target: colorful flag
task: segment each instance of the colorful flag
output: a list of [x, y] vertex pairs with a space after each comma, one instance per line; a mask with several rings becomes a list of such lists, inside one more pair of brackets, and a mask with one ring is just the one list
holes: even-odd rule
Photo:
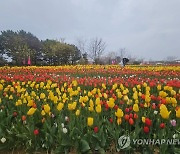
[[31, 65], [30, 55], [28, 58], [28, 65]]

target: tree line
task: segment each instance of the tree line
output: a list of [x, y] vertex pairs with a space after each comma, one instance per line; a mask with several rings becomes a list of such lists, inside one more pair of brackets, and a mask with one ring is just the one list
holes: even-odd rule
[[[8, 30], [6, 31], [1, 31], [0, 40], [0, 64], [2, 65], [6, 64], [13, 65], [21, 66], [22, 65], [27, 65], [27, 61], [30, 60], [32, 66], [33, 65], [60, 65], [75, 64], [77, 61], [81, 59], [82, 55], [81, 51], [78, 49], [76, 45], [62, 42], [55, 40], [45, 39], [47, 40], [40, 40], [35, 36], [29, 32], [27, 32], [23, 30], [17, 31]], [[86, 58], [84, 54], [84, 57], [86, 60], [87, 56]]]
[[[127, 51], [125, 48], [121, 48], [117, 52], [113, 51], [108, 52], [106, 56], [105, 53], [106, 44], [102, 38], [93, 38], [88, 41], [81, 38], [76, 39], [76, 45], [67, 43], [63, 39], [59, 40], [55, 40], [51, 39], [41, 40], [31, 33], [23, 30], [16, 31], [8, 30], [5, 31], [1, 31], [0, 38], [0, 66], [6, 65], [6, 64], [14, 66], [35, 65], [63, 65], [86, 64], [90, 63], [99, 64], [111, 64], [115, 62], [117, 65], [121, 61], [123, 57], [129, 58], [131, 62], [137, 62], [136, 58], [127, 55]], [[142, 60], [138, 60], [139, 64]]]

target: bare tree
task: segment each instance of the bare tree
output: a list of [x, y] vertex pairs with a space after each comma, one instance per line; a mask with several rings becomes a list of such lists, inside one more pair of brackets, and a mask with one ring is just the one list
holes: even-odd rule
[[120, 48], [118, 52], [118, 56], [120, 61], [127, 55], [127, 52], [125, 48]]
[[95, 38], [91, 40], [89, 46], [89, 50], [88, 50], [90, 58], [96, 63], [94, 64], [97, 64], [100, 58], [100, 57], [103, 53], [105, 49], [106, 45], [106, 43], [101, 39], [103, 38]]
[[171, 62], [176, 60], [176, 57], [174, 56], [167, 56], [166, 61]]
[[77, 38], [76, 41], [76, 43], [75, 43], [78, 48], [81, 52], [83, 54], [87, 53], [86, 52], [86, 46], [87, 42], [86, 39], [81, 38]]
[[62, 37], [62, 38], [56, 40], [62, 43], [65, 43], [65, 38]]
[[118, 59], [117, 58], [117, 53], [113, 51], [109, 52], [108, 52], [107, 56], [108, 62], [108, 64], [112, 64], [112, 60]]

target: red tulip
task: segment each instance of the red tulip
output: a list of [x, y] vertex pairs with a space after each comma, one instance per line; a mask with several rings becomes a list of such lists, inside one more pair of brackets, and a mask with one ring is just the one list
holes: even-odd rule
[[99, 127], [94, 127], [94, 132], [97, 133], [99, 129], [97, 128]]
[[113, 119], [111, 117], [109, 120], [110, 123], [113, 123]]
[[24, 115], [21, 117], [22, 121], [25, 121], [26, 120], [26, 116]]
[[137, 119], [138, 117], [138, 116], [135, 112], [134, 114], [134, 119]]
[[152, 109], [154, 109], [155, 111], [156, 107], [156, 106], [154, 102], [152, 105]]
[[132, 125], [134, 124], [134, 121], [131, 117], [129, 120], [129, 124]]
[[132, 111], [133, 107], [131, 106], [130, 105], [129, 110]]
[[34, 108], [37, 108], [36, 102], [35, 104], [34, 102], [32, 107]]
[[143, 108], [144, 108], [144, 104], [142, 103], [140, 103], [140, 107]]
[[125, 103], [121, 100], [120, 103], [122, 105]]
[[151, 95], [151, 99], [154, 100], [156, 100], [156, 97], [153, 95]]
[[145, 123], [147, 126], [151, 126], [152, 124], [152, 120], [151, 120], [148, 118], [145, 119]]
[[145, 95], [143, 93], [141, 96], [142, 99], [145, 99]]
[[115, 104], [114, 109], [117, 110], [118, 108], [117, 104], [116, 106]]
[[107, 103], [104, 104], [106, 109], [110, 108], [109, 107]]
[[149, 127], [145, 126], [144, 125], [144, 129], [143, 129], [145, 133], [149, 133]]
[[39, 130], [37, 129], [34, 130], [34, 135], [38, 135], [39, 134]]
[[130, 118], [133, 118], [133, 114], [131, 112], [129, 115]]
[[126, 108], [125, 111], [126, 112], [128, 113], [129, 112], [129, 108]]
[[126, 121], [127, 120], [128, 122], [129, 118], [129, 115], [127, 114], [126, 113], [124, 117]]
[[161, 123], [160, 126], [161, 129], [165, 128], [165, 123]]
[[166, 104], [166, 99], [163, 99], [159, 102], [161, 102], [161, 104]]
[[17, 112], [13, 112], [13, 117], [16, 117], [18, 115]]

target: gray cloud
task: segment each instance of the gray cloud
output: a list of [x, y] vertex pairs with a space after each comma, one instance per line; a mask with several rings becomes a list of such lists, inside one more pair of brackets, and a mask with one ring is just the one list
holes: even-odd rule
[[0, 5], [0, 30], [5, 30], [9, 29], [16, 30], [23, 29], [32, 33], [41, 39], [51, 38], [55, 39], [66, 38], [66, 41], [74, 43], [75, 39], [78, 37], [90, 38], [95, 37], [102, 37], [107, 43], [107, 51], [116, 51], [120, 48], [126, 48], [129, 52], [131, 54], [137, 57], [148, 59], [153, 59], [157, 60], [164, 59], [168, 56], [175, 56], [180, 59], [180, 42], [179, 44], [180, 36], [180, 22], [179, 18], [180, 10], [180, 0], [153, 0], [149, 1], [141, 0], [30, 0], [7, 0], [5, 1], [1, 0]]

